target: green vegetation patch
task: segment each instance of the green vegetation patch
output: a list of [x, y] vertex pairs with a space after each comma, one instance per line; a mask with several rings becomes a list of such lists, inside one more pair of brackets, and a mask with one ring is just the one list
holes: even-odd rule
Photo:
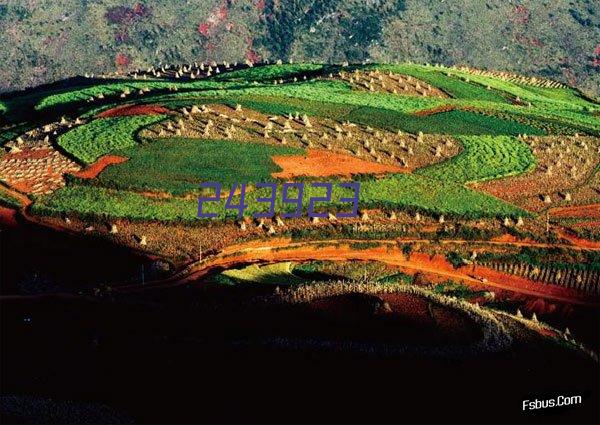
[[404, 64], [400, 65], [375, 65], [378, 69], [412, 76], [426, 82], [431, 85], [440, 89], [456, 99], [469, 99], [503, 103], [507, 103], [507, 98], [496, 90], [487, 89], [481, 85], [467, 82], [436, 69], [414, 64]]
[[213, 77], [213, 80], [220, 81], [270, 81], [276, 79], [289, 79], [295, 77], [300, 77], [307, 74], [321, 74], [324, 68], [323, 64], [313, 64], [306, 63], [302, 64], [290, 64], [274, 65], [258, 66], [220, 74]]
[[391, 111], [385, 109], [369, 107], [356, 108], [348, 115], [348, 119], [354, 122], [383, 128], [392, 131], [401, 130], [412, 133], [422, 132], [432, 134], [471, 135], [513, 135], [524, 134], [539, 135], [546, 134], [543, 130], [518, 122], [468, 111], [457, 110], [422, 116]]
[[163, 91], [169, 90], [175, 88], [185, 90], [207, 90], [224, 88], [225, 84], [216, 82], [209, 80], [185, 81], [184, 82], [163, 80], [149, 80], [145, 81], [135, 80], [122, 80], [124, 81], [92, 85], [87, 87], [80, 87], [49, 94], [41, 98], [35, 106], [35, 109], [40, 111], [59, 107], [63, 108], [69, 105], [83, 102], [87, 102], [91, 98], [101, 95], [107, 97], [118, 97], [125, 91], [132, 92], [126, 99], [127, 101], [139, 96], [135, 93], [143, 88], [148, 88], [152, 90]]
[[[381, 179], [373, 179], [361, 182], [360, 205], [366, 208], [383, 208], [425, 212], [434, 215], [441, 214], [473, 218], [483, 217], [526, 216], [526, 212], [489, 195], [469, 189], [458, 183], [430, 178], [415, 174], [397, 174]], [[55, 215], [71, 212], [82, 216], [111, 217], [122, 217], [137, 220], [196, 221], [198, 204], [196, 199], [169, 198], [163, 199], [150, 198], [138, 193], [125, 190], [117, 190], [89, 185], [71, 184], [49, 195], [39, 198], [33, 206], [33, 212]], [[270, 189], [257, 189], [246, 194], [245, 202], [248, 206], [244, 214], [267, 211], [268, 206], [257, 202], [257, 197], [267, 197]], [[334, 186], [332, 201], [326, 209], [330, 211], [341, 210], [348, 211], [349, 205], [339, 203], [340, 197], [352, 197], [352, 191]], [[208, 203], [204, 205], [204, 212], [217, 212], [219, 216], [233, 218], [238, 212], [234, 210], [224, 210], [225, 199], [218, 203]], [[324, 196], [324, 189], [306, 185], [303, 199], [305, 209], [311, 196]], [[284, 205], [281, 201], [281, 188], [279, 184], [275, 210], [289, 212], [294, 211], [294, 206]], [[240, 202], [237, 195], [233, 200], [234, 205]]]
[[101, 156], [114, 151], [136, 145], [136, 135], [143, 127], [160, 122], [165, 119], [166, 115], [148, 115], [146, 116], [129, 116], [100, 119], [95, 120], [75, 128], [62, 135], [58, 139], [58, 144], [77, 159], [85, 163], [92, 163]]
[[529, 147], [517, 138], [504, 136], [493, 137], [489, 136], [474, 136], [468, 137], [464, 136], [457, 139], [464, 145], [464, 150], [457, 156], [441, 163], [417, 171], [416, 173], [442, 181], [451, 181], [459, 183], [464, 183], [489, 180], [507, 176], [521, 174], [535, 167], [535, 158]]
[[14, 197], [12, 195], [1, 188], [0, 189], [0, 205], [16, 208], [19, 208], [21, 205], [20, 201]]
[[577, 90], [570, 88], [544, 88], [521, 84], [496, 78], [489, 76], [472, 74], [458, 70], [448, 70], [449, 75], [461, 77], [464, 80], [477, 83], [509, 94], [515, 97], [519, 97], [523, 101], [527, 101], [540, 104], [549, 104], [550, 107], [558, 109], [567, 109], [598, 108], [595, 104], [582, 97]]
[[435, 215], [442, 214], [472, 218], [498, 216], [510, 216], [527, 215], [523, 210], [486, 194], [469, 189], [458, 183], [417, 174], [397, 174], [384, 179], [369, 181], [361, 184], [361, 201], [365, 206], [382, 207], [391, 209], [399, 207], [411, 211], [420, 211]]
[[278, 285], [284, 286], [289, 285], [306, 283], [306, 280], [293, 274], [293, 264], [290, 262], [281, 262], [283, 263], [270, 264], [261, 266], [254, 264], [241, 269], [230, 269], [223, 272], [222, 274], [235, 281], [250, 283]]
[[228, 191], [233, 183], [247, 182], [251, 183], [273, 181], [271, 174], [282, 170], [270, 159], [274, 155], [285, 155], [302, 154], [304, 150], [290, 147], [234, 141], [169, 138], [137, 145], [131, 148], [120, 151], [119, 154], [129, 157], [128, 161], [108, 167], [99, 176], [98, 181], [101, 185], [113, 188], [156, 191], [163, 191], [176, 195], [180, 195], [198, 190], [200, 182], [213, 181], [222, 183], [224, 191]]
[[[485, 217], [524, 216], [526, 212], [497, 198], [465, 187], [465, 183], [522, 173], [534, 166], [534, 158], [528, 147], [516, 138], [504, 136], [466, 136], [459, 138], [465, 147], [462, 153], [447, 161], [418, 171], [414, 174], [394, 174], [381, 178], [367, 177], [361, 181], [360, 206], [364, 208], [387, 208], [472, 218]], [[207, 141], [183, 139], [164, 139], [125, 151], [131, 157], [130, 161], [109, 167], [99, 176], [99, 184], [112, 187], [167, 191], [178, 195], [196, 189], [199, 182], [209, 180], [222, 182], [225, 191], [232, 182], [271, 180], [271, 173], [278, 170], [270, 159], [273, 154], [295, 154], [302, 150], [267, 145], [226, 141]], [[142, 219], [177, 220], [194, 221], [197, 211], [197, 200], [169, 199], [153, 199], [126, 190], [116, 191], [105, 188], [73, 185], [59, 190], [35, 203], [40, 211], [54, 214], [72, 211], [84, 215], [103, 215]], [[247, 214], [266, 211], [267, 205], [256, 202], [258, 198], [268, 196], [269, 189], [252, 190], [246, 194]], [[329, 210], [349, 208], [337, 201], [342, 197], [351, 197], [351, 191], [335, 185]], [[236, 211], [224, 211], [224, 201], [205, 205], [205, 212], [217, 212], [220, 217], [234, 217]], [[303, 200], [305, 208], [310, 196], [323, 196], [323, 190], [306, 184]], [[275, 211], [291, 211], [292, 206], [281, 203], [281, 188], [279, 184]], [[234, 204], [239, 203], [239, 197], [235, 197]]]

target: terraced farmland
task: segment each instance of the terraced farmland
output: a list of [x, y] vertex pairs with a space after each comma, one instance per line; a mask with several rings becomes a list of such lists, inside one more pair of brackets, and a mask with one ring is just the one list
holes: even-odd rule
[[[92, 361], [64, 363], [94, 385], [107, 366], [96, 362], [112, 340], [115, 359], [122, 359], [122, 345], [144, 332], [149, 337], [135, 340], [136, 379], [163, 362], [142, 363], [149, 353], [169, 354], [173, 344], [183, 348], [180, 359], [217, 365], [226, 351], [227, 369], [250, 353], [269, 357], [265, 368], [294, 371], [298, 358], [318, 359], [321, 354], [336, 362], [343, 355], [343, 376], [355, 371], [353, 359], [390, 359], [382, 377], [400, 365], [412, 371], [415, 359], [428, 370], [449, 370], [447, 361], [459, 359], [474, 381], [493, 370], [513, 387], [519, 380], [505, 378], [506, 370], [532, 381], [525, 397], [540, 390], [539, 380], [553, 364], [581, 367], [580, 377], [597, 365], [600, 246], [597, 230], [600, 201], [600, 106], [569, 87], [506, 74], [450, 67], [409, 64], [384, 65], [248, 64], [206, 63], [154, 66], [127, 75], [83, 78], [1, 97], [0, 232], [2, 247], [2, 291], [8, 291], [18, 337], [28, 340], [42, 322], [54, 333], [48, 344], [80, 338], [83, 352], [92, 354]], [[32, 356], [15, 374], [16, 389], [22, 389], [22, 376], [39, 362], [38, 350], [15, 350], [14, 357]], [[47, 303], [53, 308], [39, 315], [28, 305], [19, 310], [22, 294], [34, 303]], [[48, 376], [35, 369], [27, 379], [45, 384], [55, 373], [53, 362]], [[75, 299], [87, 303], [75, 316], [69, 304]], [[572, 381], [571, 368], [559, 382], [552, 375], [552, 386]], [[76, 325], [76, 337], [62, 332]], [[206, 366], [194, 383], [205, 381]], [[183, 369], [172, 375], [178, 380], [188, 372]], [[116, 325], [112, 333], [104, 325], [112, 320]], [[436, 371], [426, 381], [440, 379]], [[51, 321], [64, 314], [64, 323]], [[101, 328], [88, 327], [100, 320]]]
[[[311, 64], [246, 65], [223, 63], [197, 63], [147, 68], [121, 77], [72, 79], [69, 84], [44, 87], [38, 91], [4, 96], [1, 101], [7, 123], [0, 136], [5, 142], [6, 162], [15, 155], [25, 156], [42, 142], [78, 162], [71, 171], [63, 171], [52, 188], [35, 192], [29, 212], [51, 221], [75, 221], [111, 239], [106, 222], [126, 221], [125, 228], [163, 234], [160, 226], [183, 226], [200, 235], [221, 233], [246, 238], [342, 231], [360, 235], [446, 234], [487, 235], [511, 232], [514, 237], [538, 238], [545, 243], [559, 236], [549, 231], [542, 215], [558, 198], [563, 206], [597, 204], [597, 138], [600, 133], [599, 105], [571, 88], [546, 82], [540, 85], [523, 78], [450, 67], [410, 64], [329, 65]], [[205, 205], [205, 212], [217, 213], [217, 219], [197, 219], [200, 182], [216, 181], [222, 184], [222, 200]], [[356, 219], [337, 219], [336, 214], [346, 211], [354, 190], [339, 185], [350, 180], [360, 182]], [[325, 196], [324, 188], [312, 184], [325, 181], [333, 185], [329, 201], [316, 203], [321, 219], [306, 219], [311, 197]], [[283, 200], [282, 184], [288, 182], [304, 182], [303, 198], [296, 203]], [[255, 187], [260, 182], [275, 182], [274, 217], [254, 221], [253, 214], [266, 212], [270, 189]], [[11, 176], [4, 176], [5, 183], [28, 173], [25, 161], [10, 164]], [[516, 196], [505, 186], [514, 181], [528, 186], [527, 198]], [[181, 252], [181, 248], [152, 238], [149, 248]], [[293, 212], [299, 204], [304, 218], [282, 220], [278, 215]], [[530, 180], [543, 173], [548, 186], [547, 194]], [[246, 194], [228, 193], [236, 183], [248, 183]], [[136, 246], [142, 239], [137, 233], [119, 243]], [[245, 204], [242, 220], [230, 205], [240, 205]], [[220, 238], [211, 236], [209, 246]]]

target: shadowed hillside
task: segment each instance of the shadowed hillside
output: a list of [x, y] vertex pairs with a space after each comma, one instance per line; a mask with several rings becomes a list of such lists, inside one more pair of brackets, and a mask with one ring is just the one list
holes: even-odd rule
[[0, 40], [5, 47], [0, 52], [0, 59], [4, 65], [0, 72], [0, 90], [9, 91], [88, 72], [100, 73], [148, 66], [159, 62], [174, 63], [201, 60], [257, 61], [261, 59], [330, 62], [375, 60], [381, 62], [413, 60], [467, 65], [519, 72], [557, 79], [598, 95], [600, 59], [600, 7], [592, 0], [554, 1], [448, 0], [443, 2], [431, 0], [325, 0], [316, 2], [307, 0], [215, 0], [187, 3], [158, 0], [103, 0], [92, 2], [79, 0], [41, 1], [33, 3], [11, 1], [0, 4]]

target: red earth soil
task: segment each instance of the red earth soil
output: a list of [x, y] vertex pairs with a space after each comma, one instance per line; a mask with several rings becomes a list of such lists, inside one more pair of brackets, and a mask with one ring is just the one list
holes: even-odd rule
[[575, 236], [567, 230], [563, 229], [557, 229], [556, 232], [560, 238], [564, 239], [577, 246], [582, 247], [588, 249], [593, 249], [595, 250], [600, 249], [600, 242], [593, 241]]
[[282, 172], [272, 173], [273, 177], [286, 179], [301, 176], [329, 176], [336, 175], [349, 177], [354, 174], [371, 174], [400, 173], [407, 172], [407, 169], [392, 165], [376, 163], [363, 160], [348, 155], [318, 150], [308, 149], [306, 156], [302, 155], [276, 155], [271, 158], [278, 166], [282, 168]]
[[15, 227], [19, 224], [18, 223], [16, 219], [16, 211], [13, 209], [0, 206], [0, 225], [6, 226], [9, 227]]
[[97, 177], [106, 167], [110, 165], [122, 163], [128, 160], [128, 158], [119, 156], [111, 155], [105, 155], [79, 172], [73, 173], [74, 176], [79, 178], [86, 179], [92, 179]]
[[428, 109], [422, 110], [417, 111], [413, 113], [413, 115], [418, 116], [428, 116], [436, 114], [445, 112], [449, 112], [454, 110], [457, 108], [453, 105], [442, 105], [440, 106]]
[[575, 206], [565, 207], [559, 207], [550, 209], [549, 213], [552, 218], [600, 218], [600, 204], [590, 204], [588, 205]]
[[103, 118], [124, 116], [143, 115], [153, 115], [166, 114], [171, 112], [170, 110], [162, 106], [158, 105], [124, 105], [104, 111], [97, 115], [98, 118]]

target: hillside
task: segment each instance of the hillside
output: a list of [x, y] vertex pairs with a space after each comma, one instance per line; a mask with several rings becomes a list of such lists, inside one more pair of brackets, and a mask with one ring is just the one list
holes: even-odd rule
[[[2, 350], [0, 413], [3, 423], [163, 423], [267, 422], [301, 410], [294, 422], [316, 418], [311, 400], [324, 400], [332, 421], [397, 422], [397, 418], [414, 423], [461, 422], [470, 414], [478, 424], [489, 415], [489, 400], [504, 407], [492, 419], [508, 423], [536, 423], [540, 417], [522, 417], [521, 403], [544, 389], [550, 394], [582, 394], [579, 404], [544, 412], [552, 423], [597, 423], [600, 278], [600, 104], [577, 89], [554, 80], [488, 69], [413, 63], [335, 63], [194, 61], [150, 66], [127, 72], [82, 76], [0, 95], [0, 190]], [[358, 395], [357, 409], [333, 409]], [[402, 391], [388, 391], [390, 382], [413, 383]], [[235, 410], [226, 394], [237, 396]]]
[[0, 50], [0, 90], [7, 91], [33, 86], [88, 72], [100, 73], [144, 67], [157, 63], [176, 63], [200, 60], [223, 60], [234, 61], [270, 59], [340, 63], [345, 60], [356, 62], [367, 60], [382, 62], [408, 61], [460, 64], [519, 72], [556, 79], [597, 95], [600, 84], [600, 6], [592, 0], [522, 1], [480, 0], [397, 0], [343, 1], [215, 0], [185, 3], [160, 0], [129, 1], [119, 0], [103, 0], [92, 2], [77, 0], [41, 1], [27, 3], [12, 1], [0, 3], [0, 41], [5, 48]]

